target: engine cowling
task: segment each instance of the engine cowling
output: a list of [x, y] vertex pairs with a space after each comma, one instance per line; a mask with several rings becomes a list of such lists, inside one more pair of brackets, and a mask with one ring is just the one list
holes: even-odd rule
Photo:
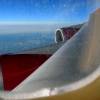
[[73, 35], [79, 31], [83, 24], [79, 25], [73, 26], [61, 28], [56, 30], [55, 35], [55, 41], [56, 43], [63, 42], [70, 39]]

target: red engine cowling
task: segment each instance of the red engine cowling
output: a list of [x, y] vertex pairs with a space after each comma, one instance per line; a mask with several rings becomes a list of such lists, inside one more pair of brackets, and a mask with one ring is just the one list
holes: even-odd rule
[[55, 35], [55, 41], [56, 43], [63, 42], [70, 39], [73, 35], [79, 31], [82, 25], [75, 25], [77, 26], [73, 26], [61, 28], [56, 30]]

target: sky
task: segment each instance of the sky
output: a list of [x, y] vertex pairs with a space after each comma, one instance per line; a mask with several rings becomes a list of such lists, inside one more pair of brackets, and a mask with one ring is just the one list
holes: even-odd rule
[[81, 23], [85, 21], [87, 21], [88, 18], [90, 13], [95, 9], [100, 6], [100, 0], [0, 0], [0, 23], [23, 23], [44, 24], [42, 23], [51, 24], [49, 23], [58, 24], [68, 24], [66, 25]]

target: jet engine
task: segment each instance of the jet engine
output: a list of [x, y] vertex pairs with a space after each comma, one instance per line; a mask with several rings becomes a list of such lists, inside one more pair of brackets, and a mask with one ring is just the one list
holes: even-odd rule
[[83, 24], [79, 24], [81, 25], [76, 25], [68, 27], [61, 28], [56, 30], [55, 35], [55, 41], [56, 43], [63, 42], [70, 39], [73, 35], [79, 31]]

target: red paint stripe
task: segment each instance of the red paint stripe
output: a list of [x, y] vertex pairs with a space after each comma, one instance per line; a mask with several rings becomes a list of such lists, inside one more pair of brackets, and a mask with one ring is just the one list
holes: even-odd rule
[[4, 85], [4, 89], [7, 90], [12, 90], [14, 88], [26, 78], [33, 72], [43, 63], [52, 55], [42, 54], [25, 54], [23, 55], [7, 55], [0, 57], [0, 63], [2, 67], [3, 79]]

